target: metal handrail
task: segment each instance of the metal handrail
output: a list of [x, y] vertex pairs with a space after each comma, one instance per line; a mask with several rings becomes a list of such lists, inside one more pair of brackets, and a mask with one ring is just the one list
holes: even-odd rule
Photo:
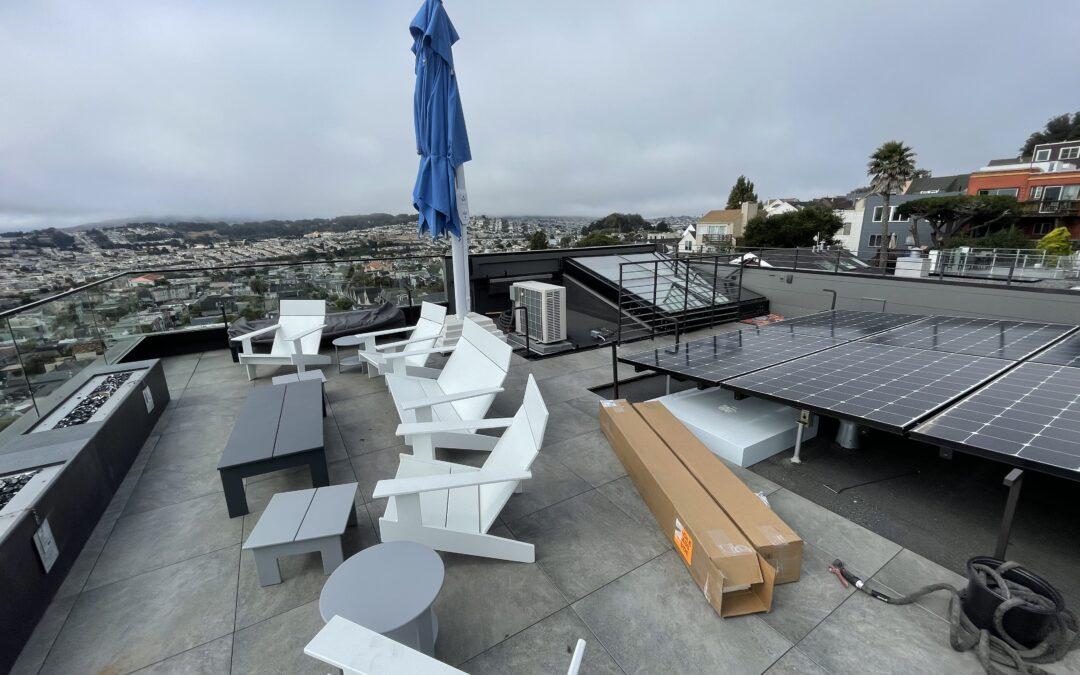
[[525, 341], [525, 351], [526, 355], [531, 353], [530, 331], [530, 327], [528, 307], [525, 305], [519, 305], [512, 307], [512, 314], [520, 310], [524, 312], [524, 321], [525, 329], [524, 333]]

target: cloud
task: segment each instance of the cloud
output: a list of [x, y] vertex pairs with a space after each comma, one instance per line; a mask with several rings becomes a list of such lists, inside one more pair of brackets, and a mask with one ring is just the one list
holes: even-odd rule
[[[947, 0], [915, 4], [754, 2], [611, 0], [531, 3], [452, 0], [446, 6], [463, 38], [454, 51], [475, 160], [467, 168], [474, 212], [595, 215], [617, 210], [656, 215], [698, 213], [722, 204], [737, 174], [749, 175], [762, 197], [842, 193], [865, 182], [865, 158], [880, 142], [899, 137], [916, 148], [920, 164], [940, 175], [973, 170], [993, 157], [1008, 156], [1050, 116], [1075, 109], [1080, 76], [1070, 41], [1035, 39], [1045, 19], [1012, 3]], [[411, 116], [412, 62], [407, 25], [420, 2], [103, 2], [3, 3], [0, 12], [0, 225], [41, 226], [132, 215], [171, 214], [212, 217], [304, 217], [375, 211], [408, 212], [416, 164]], [[1076, 23], [1080, 5], [1057, 6], [1056, 26]]]

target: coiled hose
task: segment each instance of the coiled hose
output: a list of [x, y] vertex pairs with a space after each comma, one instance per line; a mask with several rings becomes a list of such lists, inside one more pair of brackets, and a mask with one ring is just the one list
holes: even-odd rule
[[962, 591], [946, 583], [931, 584], [899, 598], [894, 598], [866, 586], [864, 581], [845, 568], [842, 560], [835, 560], [832, 566], [858, 590], [886, 603], [896, 605], [910, 604], [932, 593], [941, 591], [951, 593], [949, 608], [950, 642], [953, 649], [960, 652], [974, 651], [985, 671], [991, 675], [1010, 675], [1014, 673], [1037, 675], [1050, 674], [1035, 664], [1053, 663], [1060, 660], [1080, 643], [1080, 632], [1075, 614], [1065, 608], [1051, 615], [1052, 624], [1045, 638], [1031, 649], [1019, 643], [1008, 634], [1003, 623], [1005, 614], [1012, 609], [1023, 606], [1051, 611], [1055, 606], [1051, 600], [1021, 584], [1004, 578], [1003, 573], [1021, 566], [1015, 562], [1006, 562], [995, 568], [982, 564], [973, 564], [972, 569], [982, 583], [1005, 599], [997, 608], [992, 619], [997, 635], [974, 625], [964, 612], [962, 606]]

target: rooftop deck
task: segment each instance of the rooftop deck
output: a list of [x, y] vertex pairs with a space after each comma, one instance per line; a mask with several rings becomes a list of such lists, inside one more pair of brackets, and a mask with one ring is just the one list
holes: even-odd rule
[[[770, 475], [814, 497], [815, 473], [787, 476], [779, 459], [759, 465], [760, 471], [736, 470], [807, 542], [801, 581], [777, 587], [771, 613], [722, 620], [704, 600], [622, 469], [597, 425], [598, 396], [588, 389], [611, 381], [610, 351], [598, 349], [532, 362], [515, 356], [505, 391], [492, 414], [509, 414], [518, 406], [528, 373], [535, 375], [551, 413], [545, 443], [524, 493], [512, 497], [496, 529], [536, 545], [537, 563], [525, 565], [443, 553], [447, 579], [435, 606], [440, 625], [436, 656], [469, 672], [557, 673], [564, 670], [577, 637], [590, 643], [582, 672], [972, 672], [983, 672], [975, 657], [949, 648], [945, 597], [935, 595], [913, 606], [891, 607], [841, 586], [824, 566], [838, 556], [861, 575], [903, 594], [934, 580], [962, 584], [958, 574], [764, 477]], [[282, 584], [260, 588], [251, 554], [239, 548], [273, 493], [309, 487], [307, 473], [294, 470], [250, 479], [247, 492], [252, 514], [231, 520], [227, 516], [216, 465], [240, 404], [252, 386], [225, 350], [165, 359], [172, 401], [25, 650], [13, 672], [72, 673], [94, 672], [326, 673], [327, 667], [303, 655], [303, 647], [322, 625], [317, 600], [325, 578], [317, 554], [282, 558]], [[381, 379], [326, 367], [329, 408], [324, 427], [332, 483], [359, 481], [358, 526], [346, 534], [346, 555], [378, 542], [377, 523], [385, 504], [370, 497], [377, 480], [393, 476], [399, 453], [408, 451], [393, 434], [398, 418]], [[1074, 652], [1055, 672], [1080, 670], [1080, 653]], [[444, 459], [477, 462], [481, 455], [439, 452]], [[901, 524], [884, 522], [877, 531], [908, 532]], [[1071, 580], [1052, 575], [1052, 582], [1076, 584], [1075, 563]], [[270, 383], [270, 369], [265, 369], [255, 387]], [[933, 505], [919, 516], [934, 519]], [[1064, 589], [1075, 599], [1076, 585]]]

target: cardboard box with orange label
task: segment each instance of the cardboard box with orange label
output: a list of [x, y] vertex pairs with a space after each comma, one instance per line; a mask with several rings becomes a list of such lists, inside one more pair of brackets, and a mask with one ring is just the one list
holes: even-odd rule
[[776, 585], [799, 580], [804, 544], [800, 537], [754, 493], [680, 421], [659, 401], [634, 404], [636, 410], [729, 517], [753, 546], [776, 570]]
[[633, 406], [625, 401], [602, 401], [600, 411], [601, 428], [666, 536], [670, 538], [690, 573], [712, 607], [723, 617], [770, 611], [775, 572], [748, 539]]

